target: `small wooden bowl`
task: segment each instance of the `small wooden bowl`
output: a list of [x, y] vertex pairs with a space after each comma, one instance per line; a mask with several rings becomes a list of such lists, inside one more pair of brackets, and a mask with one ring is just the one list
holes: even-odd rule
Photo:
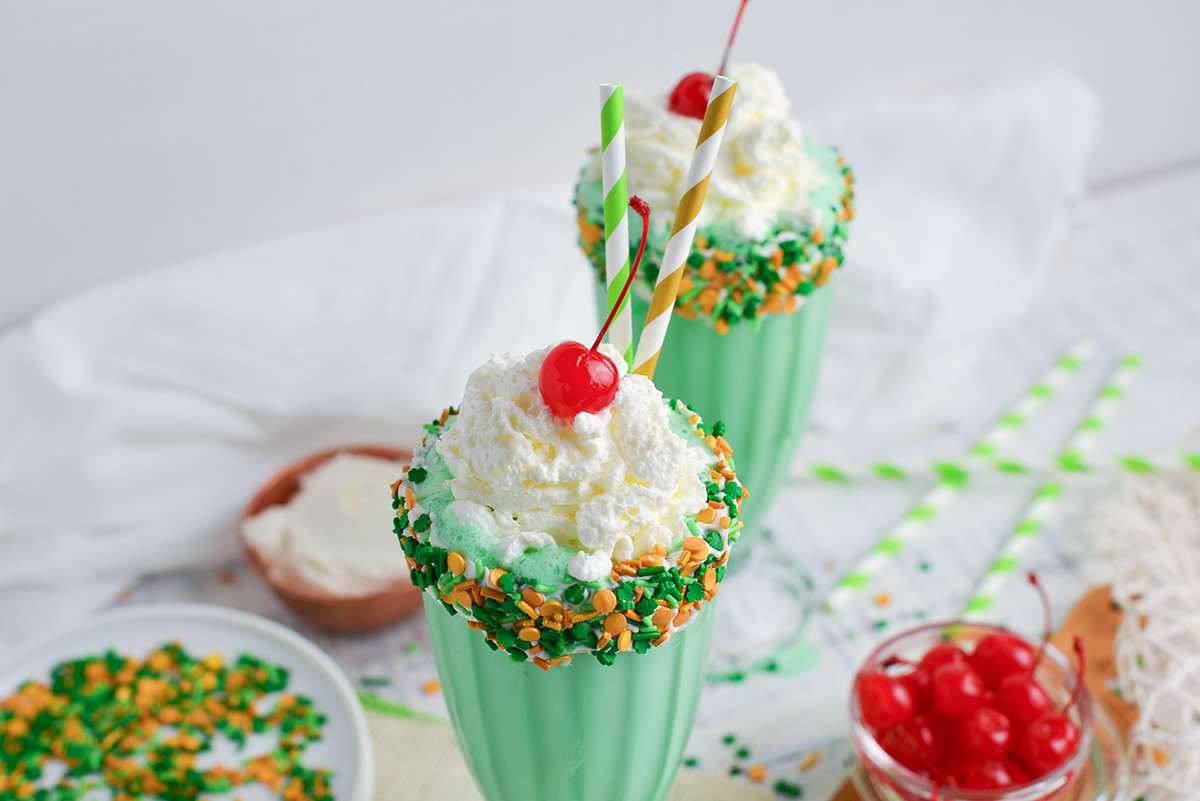
[[[276, 580], [270, 573], [268, 560], [246, 541], [239, 524], [238, 539], [241, 550], [247, 561], [288, 607], [314, 626], [332, 633], [366, 633], [392, 624], [419, 609], [422, 593], [405, 578], [398, 581], [385, 591], [360, 597], [337, 596], [313, 585], [294, 572], [286, 576], [286, 580]], [[371, 446], [348, 446], [321, 452], [296, 461], [284, 468], [264, 483], [242, 513], [241, 523], [270, 506], [286, 503], [298, 490], [300, 477], [338, 454], [347, 453], [370, 456], [408, 463], [413, 453], [406, 449]]]

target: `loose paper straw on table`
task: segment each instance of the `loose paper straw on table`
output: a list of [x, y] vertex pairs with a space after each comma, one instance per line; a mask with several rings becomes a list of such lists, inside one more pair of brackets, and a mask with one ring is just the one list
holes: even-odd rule
[[696, 220], [704, 200], [710, 176], [715, 164], [737, 84], [719, 74], [715, 79], [695, 150], [684, 183], [684, 189], [661, 263], [656, 285], [634, 360], [633, 372], [652, 378], [672, 314], [685, 263], [691, 249], [697, 225]]
[[[824, 604], [828, 609], [837, 610], [870, 582], [883, 566], [890, 562], [958, 493], [967, 479], [967, 472], [947, 471], [904, 517], [833, 586], [826, 596]], [[1031, 414], [1056, 395], [1060, 387], [1076, 373], [1091, 350], [1091, 342], [1083, 339], [1076, 342], [1043, 373], [1033, 386], [1020, 396], [1011, 409], [1001, 415], [961, 460], [970, 469], [985, 463], [1025, 424]]]
[[[1019, 521], [1005, 539], [996, 557], [973, 592], [963, 611], [962, 618], [968, 620], [978, 620], [988, 616], [1000, 591], [1016, 571], [1022, 555], [1036, 537], [1057, 506], [1062, 493], [1062, 484], [1053, 479], [1041, 487], [1025, 509]], [[1064, 448], [1062, 460], [1064, 473], [1073, 469], [1070, 465], [1083, 463], [1084, 454], [1094, 442], [1125, 393], [1126, 387], [1141, 366], [1140, 356], [1130, 355], [1121, 360], [1116, 366]]]
[[951, 474], [960, 474], [972, 479], [980, 476], [1034, 478], [1047, 478], [1062, 470], [1077, 473], [1105, 475], [1120, 471], [1144, 474], [1154, 474], [1178, 470], [1200, 471], [1200, 452], [1169, 452], [1160, 454], [1118, 454], [1100, 459], [1089, 458], [1085, 461], [1074, 457], [1061, 457], [1055, 463], [1031, 463], [996, 457], [973, 470], [965, 461], [939, 461], [925, 465], [878, 461], [862, 464], [812, 463], [800, 468], [799, 473], [788, 477], [786, 483], [793, 484], [812, 481], [835, 484], [849, 484], [874, 481], [905, 482], [936, 480]]
[[[607, 307], [610, 312], [622, 293], [630, 268], [628, 217], [623, 92], [622, 84], [601, 84], [600, 91], [602, 139], [601, 150], [601, 163], [604, 200], [605, 270], [607, 285]], [[629, 297], [627, 293], [621, 308], [614, 318], [608, 332], [609, 341], [625, 358], [628, 367], [632, 366], [633, 322]]]

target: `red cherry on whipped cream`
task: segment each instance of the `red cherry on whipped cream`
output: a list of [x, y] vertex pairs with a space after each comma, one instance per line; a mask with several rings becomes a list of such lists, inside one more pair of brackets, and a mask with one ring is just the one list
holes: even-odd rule
[[574, 341], [561, 342], [548, 353], [539, 372], [538, 384], [542, 398], [553, 414], [569, 424], [581, 413], [595, 413], [605, 408], [613, 401], [618, 389], [620, 377], [617, 366], [610, 358], [598, 351], [598, 347], [625, 298], [643, 256], [648, 234], [650, 208], [644, 201], [635, 196], [630, 198], [630, 206], [642, 217], [642, 234], [639, 249], [621, 293], [591, 348]]
[[557, 417], [569, 421], [582, 412], [595, 413], [607, 407], [616, 395], [620, 376], [616, 365], [605, 355], [578, 342], [565, 341], [551, 350], [544, 361], [539, 376], [539, 387], [543, 400]]
[[703, 72], [694, 72], [685, 76], [676, 86], [669, 95], [668, 108], [673, 113], [702, 120], [704, 116], [714, 81], [713, 76]]
[[[714, 76], [704, 72], [694, 72], [685, 76], [670, 93], [668, 101], [668, 108], [672, 113], [703, 120], [714, 81]], [[748, 0], [741, 1], [721, 63], [716, 74], [720, 75], [724, 74], [729, 54], [735, 39]]]

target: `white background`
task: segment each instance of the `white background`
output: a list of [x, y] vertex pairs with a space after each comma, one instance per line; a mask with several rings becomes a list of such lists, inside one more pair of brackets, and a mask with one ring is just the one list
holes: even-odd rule
[[[507, 187], [571, 183], [588, 145], [598, 140], [597, 84], [606, 79], [649, 90], [668, 89], [685, 71], [714, 67], [733, 16], [736, 0], [610, 0], [606, 2], [461, 2], [262, 0], [112, 0], [108, 2], [0, 0], [0, 328], [23, 319], [52, 299], [118, 275], [306, 226], [435, 201], [463, 199]], [[1099, 90], [1104, 104], [1103, 132], [1089, 174], [1093, 184], [1107, 185], [1183, 165], [1200, 158], [1200, 4], [1183, 0], [1009, 0], [987, 4], [942, 0], [807, 2], [752, 0], [733, 60], [758, 60], [780, 71], [799, 119], [840, 105], [904, 99], [943, 89], [971, 87], [1060, 63]]]

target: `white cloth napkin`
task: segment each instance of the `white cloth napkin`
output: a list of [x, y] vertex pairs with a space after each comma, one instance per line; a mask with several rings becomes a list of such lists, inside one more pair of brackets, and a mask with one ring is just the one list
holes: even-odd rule
[[[410, 211], [312, 232], [147, 273], [60, 301], [0, 343], [0, 647], [101, 604], [144, 573], [215, 564], [234, 555], [238, 511], [262, 480], [289, 459], [320, 448], [356, 442], [415, 443], [422, 424], [459, 399], [466, 376], [494, 350], [522, 353], [566, 337], [589, 341], [595, 330], [592, 277], [578, 249], [569, 187], [551, 192], [510, 194], [456, 206]], [[841, 145], [857, 170], [859, 202], [813, 422], [827, 426], [902, 426], [930, 411], [990, 331], [1023, 310], [1081, 182], [1083, 161], [1095, 130], [1095, 102], [1089, 90], [1065, 75], [1054, 73], [981, 92], [830, 115], [811, 128], [824, 140]]]

